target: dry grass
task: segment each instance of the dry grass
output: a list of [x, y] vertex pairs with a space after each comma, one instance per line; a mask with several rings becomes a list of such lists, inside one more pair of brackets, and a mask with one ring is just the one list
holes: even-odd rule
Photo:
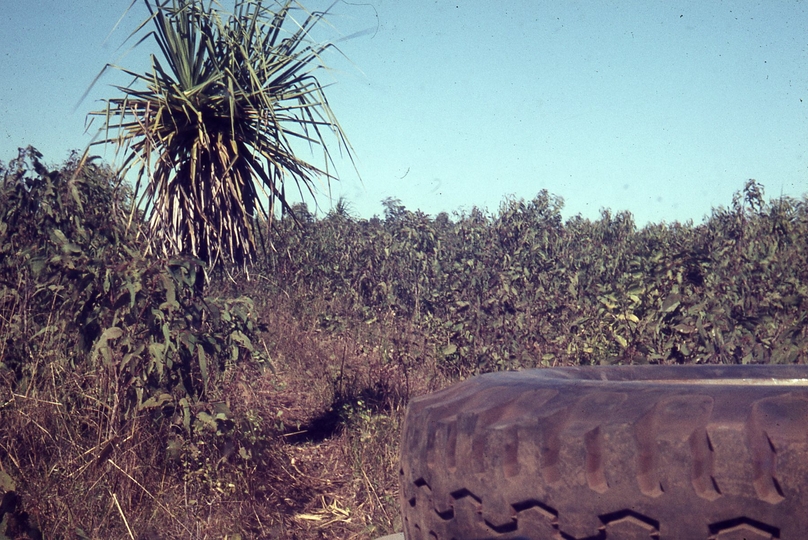
[[370, 539], [401, 530], [397, 492], [399, 431], [407, 398], [445, 383], [432, 363], [397, 360], [393, 343], [403, 332], [380, 323], [355, 330], [322, 330], [315, 320], [293, 317], [291, 305], [263, 309], [263, 341], [271, 360], [271, 370], [242, 365], [231, 368], [210, 400], [226, 407], [234, 425], [223, 433], [201, 430], [183, 434], [179, 412], [158, 415], [140, 414], [124, 425], [115, 424], [118, 384], [107, 372], [87, 372], [54, 354], [38, 359], [38, 376], [23, 389], [11, 371], [0, 367], [0, 492], [16, 492], [21, 500], [6, 506], [0, 534], [12, 539], [43, 538], [219, 539], [276, 538], [303, 539]]

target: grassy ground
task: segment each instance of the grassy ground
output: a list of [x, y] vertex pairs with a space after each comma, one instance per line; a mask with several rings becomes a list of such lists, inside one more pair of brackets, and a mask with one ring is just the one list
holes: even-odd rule
[[400, 329], [380, 323], [348, 330], [324, 331], [318, 321], [292, 318], [289, 310], [265, 309], [266, 339], [275, 372], [265, 373], [266, 382], [274, 386], [264, 403], [282, 425], [284, 445], [292, 467], [291, 475], [311, 489], [308, 500], [284, 519], [287, 535], [298, 538], [373, 538], [401, 530], [398, 502], [398, 450], [400, 429], [407, 398], [449, 384], [434, 363], [423, 357], [416, 365], [405, 364], [393, 353], [392, 339], [400, 339]]
[[[0, 370], [0, 413], [3, 424], [0, 441], [0, 491], [17, 494], [20, 500], [6, 501], [0, 539], [71, 538], [197, 539], [278, 538], [303, 539], [371, 539], [400, 530], [397, 463], [400, 427], [407, 398], [448, 384], [434, 364], [423, 358], [417, 365], [406, 365], [391, 353], [391, 339], [401, 339], [401, 331], [379, 322], [354, 329], [337, 328], [325, 331], [316, 319], [294, 316], [294, 305], [262, 306], [262, 345], [272, 361], [266, 369], [237, 364], [224, 374], [221, 387], [211, 401], [238, 425], [216, 431], [194, 430], [191, 437], [182, 437], [177, 415], [165, 414], [156, 420], [144, 414], [128, 425], [110, 425], [114, 403], [104, 399], [106, 373], [85, 373], [61, 359], [44, 355], [37, 362], [44, 376], [37, 387], [13, 385], [10, 372]], [[65, 403], [65, 386], [74, 388], [75, 402]]]

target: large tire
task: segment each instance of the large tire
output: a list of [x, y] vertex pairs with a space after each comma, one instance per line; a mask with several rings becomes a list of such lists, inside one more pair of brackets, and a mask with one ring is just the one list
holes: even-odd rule
[[747, 540], [808, 538], [808, 366], [619, 366], [561, 368], [487, 374], [412, 400], [406, 413], [401, 450], [401, 503], [407, 540], [538, 539], [690, 539]]

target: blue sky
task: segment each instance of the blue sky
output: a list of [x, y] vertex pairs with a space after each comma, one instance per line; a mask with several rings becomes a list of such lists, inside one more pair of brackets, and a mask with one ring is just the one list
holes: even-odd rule
[[[331, 40], [369, 29], [364, 35], [338, 43], [349, 62], [336, 53], [325, 59], [334, 68], [323, 76], [331, 104], [354, 148], [361, 181], [347, 162], [338, 163], [342, 181], [332, 185], [333, 197], [345, 196], [358, 216], [381, 214], [383, 198], [398, 197], [406, 207], [432, 213], [482, 207], [494, 211], [507, 196], [531, 198], [542, 188], [565, 199], [565, 214], [597, 218], [601, 208], [631, 211], [640, 226], [648, 222], [700, 220], [715, 206], [726, 205], [749, 177], [762, 182], [769, 196], [801, 196], [808, 191], [808, 2], [796, 0], [667, 2], [641, 1], [524, 1], [366, 0], [336, 3], [321, 34]], [[75, 104], [107, 61], [143, 69], [145, 46], [121, 59], [120, 44], [146, 13], [140, 0], [115, 33], [105, 39], [131, 1], [30, 0], [8, 3], [0, 13], [0, 67], [7, 76], [0, 79], [0, 159], [7, 162], [21, 145], [34, 144], [55, 164], [91, 139], [84, 131], [85, 113], [102, 107], [98, 99], [115, 94], [108, 85], [128, 81], [116, 76], [105, 77], [77, 108]], [[307, 1], [311, 10], [326, 7], [331, 2]]]

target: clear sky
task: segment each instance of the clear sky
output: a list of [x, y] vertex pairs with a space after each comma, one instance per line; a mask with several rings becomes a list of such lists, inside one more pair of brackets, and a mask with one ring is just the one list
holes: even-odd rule
[[[330, 40], [369, 30], [338, 45], [350, 62], [335, 54], [325, 57], [334, 69], [324, 75], [330, 103], [354, 147], [361, 182], [348, 163], [338, 163], [342, 181], [331, 186], [334, 198], [344, 195], [357, 215], [364, 217], [382, 213], [381, 199], [395, 196], [408, 208], [434, 213], [479, 207], [496, 210], [507, 195], [530, 199], [543, 188], [565, 199], [565, 214], [597, 218], [601, 208], [631, 211], [638, 224], [691, 219], [699, 223], [715, 206], [726, 205], [749, 177], [765, 185], [768, 197], [808, 193], [808, 2], [797, 0], [737, 1], [576, 1], [360, 0], [336, 3], [321, 34]], [[120, 43], [147, 14], [140, 0], [110, 38], [106, 38], [131, 0], [1, 0], [0, 36], [0, 160], [9, 161], [18, 147], [33, 144], [54, 164], [62, 161], [71, 149], [85, 146], [91, 137], [84, 132], [85, 113], [102, 108], [99, 98], [115, 95], [108, 85], [129, 81], [119, 76], [105, 77], [76, 109], [77, 102], [105, 63], [113, 61], [142, 71], [144, 55], [157, 49], [144, 46], [121, 59]], [[303, 0], [311, 10], [329, 6], [330, 0]]]

